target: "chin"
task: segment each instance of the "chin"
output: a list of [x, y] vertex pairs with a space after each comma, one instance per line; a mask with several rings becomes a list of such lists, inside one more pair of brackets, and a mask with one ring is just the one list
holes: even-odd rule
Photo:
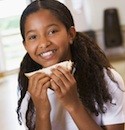
[[43, 67], [47, 67], [51, 66], [60, 62], [61, 61], [47, 61], [41, 64]]
[[38, 63], [44, 67], [48, 67], [53, 65], [67, 60], [68, 59], [61, 59], [63, 60], [59, 59], [53, 59], [51, 60], [50, 60], [46, 61], [48, 60], [41, 62], [43, 63]]

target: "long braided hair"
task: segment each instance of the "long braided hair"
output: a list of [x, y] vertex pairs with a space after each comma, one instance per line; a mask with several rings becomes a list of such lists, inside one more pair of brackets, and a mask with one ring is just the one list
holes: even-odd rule
[[[73, 42], [74, 43], [69, 46], [71, 46], [72, 60], [74, 63], [76, 70], [74, 74], [74, 76], [77, 82], [77, 86], [79, 95], [81, 100], [88, 110], [96, 115], [100, 113], [104, 113], [105, 112], [103, 106], [103, 104], [107, 102], [112, 100], [112, 98], [106, 86], [106, 82], [104, 79], [104, 69], [105, 69], [110, 78], [115, 82], [112, 77], [110, 71], [111, 66], [105, 55], [101, 49], [99, 48], [97, 44], [86, 35], [82, 33], [78, 32], [77, 32], [76, 36]], [[21, 17], [20, 22], [20, 28], [23, 41], [25, 41], [25, 35], [24, 37], [25, 29], [25, 22], [27, 17], [31, 14], [40, 10], [41, 9], [47, 9], [51, 11], [53, 15], [54, 15], [63, 23], [67, 30], [67, 31], [72, 27], [70, 26], [74, 26], [74, 21], [70, 12], [66, 6], [59, 2], [55, 0], [41, 0], [37, 1], [37, 0], [28, 5], [27, 7], [24, 11]], [[28, 78], [25, 77], [24, 73], [29, 72], [40, 69], [41, 65], [32, 60], [28, 53], [27, 52], [21, 63], [20, 68], [18, 79], [19, 86], [19, 90], [21, 94], [21, 96], [19, 100], [18, 101], [18, 106], [17, 110], [19, 121], [20, 119], [20, 109], [22, 101], [26, 93], [28, 85]], [[26, 123], [29, 130], [34, 130], [35, 128], [35, 122], [33, 122], [32, 117], [33, 117], [35, 113], [34, 106], [32, 100], [31, 98], [28, 104], [28, 109], [26, 115]], [[95, 105], [95, 101], [96, 102], [98, 106], [98, 110]]]

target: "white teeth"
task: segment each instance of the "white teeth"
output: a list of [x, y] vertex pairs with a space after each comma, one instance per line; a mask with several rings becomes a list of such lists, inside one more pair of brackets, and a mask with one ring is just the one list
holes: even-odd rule
[[43, 53], [42, 52], [41, 56], [46, 57], [46, 56], [50, 56], [53, 52], [54, 51], [51, 51]]

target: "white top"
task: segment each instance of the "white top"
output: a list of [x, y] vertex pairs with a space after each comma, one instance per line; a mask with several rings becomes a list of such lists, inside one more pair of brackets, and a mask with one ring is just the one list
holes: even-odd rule
[[[111, 104], [110, 102], [109, 102], [105, 104], [106, 109], [106, 113], [104, 114], [100, 114], [99, 116], [95, 116], [93, 113], [92, 117], [97, 123], [97, 124], [101, 126], [102, 125], [106, 125], [124, 123], [125, 121], [125, 92], [122, 91], [123, 90], [125, 91], [125, 88], [123, 80], [121, 77], [115, 70], [111, 69], [112, 75], [113, 73], [114, 78], [118, 83], [118, 85], [111, 80], [106, 73], [104, 69], [105, 77], [105, 78], [107, 82], [107, 87], [109, 88], [109, 92], [111, 93], [113, 99]], [[51, 107], [52, 108], [50, 117], [52, 126], [52, 130], [78, 130], [77, 126], [76, 125], [71, 117], [68, 112], [64, 109], [63, 108], [59, 102], [57, 100], [54, 91], [53, 91], [50, 89], [48, 89], [48, 96], [50, 101]], [[21, 105], [21, 109], [22, 119], [25, 125], [26, 119], [25, 121], [25, 116], [27, 109], [27, 105], [30, 98], [30, 94], [27, 92], [25, 96]], [[28, 130], [29, 129], [25, 126], [26, 128], [26, 130]], [[119, 88], [118, 86], [119, 84]]]

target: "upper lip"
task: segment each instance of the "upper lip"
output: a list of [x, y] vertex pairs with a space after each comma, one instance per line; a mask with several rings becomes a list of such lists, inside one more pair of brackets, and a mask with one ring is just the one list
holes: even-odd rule
[[38, 55], [42, 54], [47, 52], [57, 50], [55, 49], [46, 49], [46, 50], [39, 52]]

